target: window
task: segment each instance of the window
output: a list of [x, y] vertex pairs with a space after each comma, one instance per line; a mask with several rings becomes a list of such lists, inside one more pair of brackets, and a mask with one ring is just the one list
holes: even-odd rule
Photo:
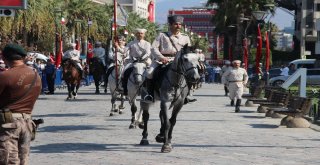
[[317, 3], [316, 6], [317, 10], [316, 8], [316, 11], [320, 11], [320, 3]]

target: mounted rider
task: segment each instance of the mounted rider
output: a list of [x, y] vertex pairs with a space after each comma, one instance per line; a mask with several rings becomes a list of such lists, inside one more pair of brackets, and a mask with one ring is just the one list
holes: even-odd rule
[[68, 50], [64, 53], [62, 62], [63, 64], [66, 60], [71, 59], [74, 63], [75, 61], [76, 66], [80, 73], [82, 78], [84, 78], [84, 74], [80, 59], [80, 51], [76, 49], [76, 44], [74, 43], [69, 43], [68, 46]]
[[[147, 88], [148, 94], [144, 99], [144, 101], [149, 102], [153, 102], [153, 95], [154, 85], [152, 80], [153, 76], [153, 72], [155, 68], [159, 66], [161, 64], [167, 64], [174, 59], [176, 53], [182, 49], [184, 45], [189, 44], [187, 45], [191, 46], [191, 44], [189, 36], [180, 32], [182, 25], [183, 21], [183, 17], [179, 16], [170, 16], [169, 15], [168, 20], [170, 31], [168, 32], [160, 33], [156, 38], [152, 44], [152, 47], [151, 52], [153, 57], [151, 66], [147, 69], [146, 74], [147, 79], [145, 81]], [[196, 100], [191, 100], [194, 101]]]
[[95, 43], [95, 48], [93, 50], [93, 57], [100, 59], [100, 61], [104, 67], [105, 69], [106, 65], [106, 60], [105, 62], [106, 58], [105, 50], [102, 46], [102, 43], [98, 41]]
[[125, 72], [130, 68], [131, 68], [134, 61], [136, 60], [140, 60], [145, 62], [148, 68], [150, 66], [151, 62], [150, 56], [151, 52], [151, 44], [148, 42], [144, 40], [145, 34], [147, 30], [138, 28], [138, 29], [135, 30], [135, 33], [136, 39], [130, 42], [124, 49], [120, 49], [121, 53], [123, 53], [127, 52], [128, 54], [128, 62], [125, 67], [121, 75], [121, 78], [122, 86], [124, 90], [124, 95], [127, 95], [128, 90], [127, 89], [127, 84], [129, 76], [130, 73]]
[[125, 50], [126, 45], [125, 38], [124, 36], [120, 35], [120, 37], [119, 35], [114, 43], [114, 46], [110, 52], [109, 51], [108, 57], [110, 61], [110, 64], [107, 71], [107, 76], [108, 78], [112, 71], [115, 66], [115, 59], [116, 61], [115, 51], [117, 51], [117, 65], [123, 68], [124, 60], [127, 56], [127, 52]]

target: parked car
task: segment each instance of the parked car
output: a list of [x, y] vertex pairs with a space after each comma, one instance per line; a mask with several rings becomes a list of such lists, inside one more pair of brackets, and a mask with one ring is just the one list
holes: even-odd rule
[[[310, 85], [320, 85], [320, 68], [316, 68], [311, 69], [307, 69], [307, 84]], [[273, 86], [281, 86], [290, 76], [290, 75], [288, 76], [277, 76], [270, 79], [269, 80], [269, 84]], [[295, 82], [296, 85], [299, 81], [299, 79], [298, 78]]]
[[291, 68], [289, 69], [293, 69], [295, 70], [301, 68], [314, 68], [315, 62], [317, 60], [313, 59], [296, 59], [298, 60], [291, 61], [288, 66], [289, 66], [293, 65], [294, 67], [295, 68]]

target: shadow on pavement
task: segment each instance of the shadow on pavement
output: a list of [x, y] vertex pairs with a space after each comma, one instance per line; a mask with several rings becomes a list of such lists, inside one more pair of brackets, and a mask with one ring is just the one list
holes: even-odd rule
[[67, 114], [53, 114], [39, 115], [34, 115], [32, 116], [36, 118], [47, 117], [75, 117], [86, 116], [89, 114], [79, 113], [67, 113], [69, 114], [65, 113]]
[[266, 124], [247, 124], [254, 128], [267, 128], [272, 129], [280, 127], [278, 125]]
[[209, 95], [197, 94], [193, 94], [193, 96], [200, 97], [226, 97], [223, 95]]
[[81, 153], [86, 153], [94, 151], [113, 151], [140, 152], [157, 152], [155, 151], [147, 151], [139, 150], [140, 147], [154, 147], [159, 148], [159, 153], [161, 148], [162, 144], [151, 144], [147, 146], [143, 146], [136, 144], [106, 144], [86, 143], [51, 143], [53, 144], [40, 145], [31, 147], [31, 152], [34, 153], [76, 153], [74, 152]]
[[319, 148], [316, 146], [312, 147], [304, 146], [290, 146], [268, 145], [265, 146], [261, 145], [213, 145], [207, 144], [209, 145], [201, 144], [174, 144], [173, 147], [178, 147], [195, 148], [203, 148], [207, 147], [218, 148], [281, 148], [288, 149], [286, 148], [294, 149], [298, 149], [315, 148]]
[[61, 126], [52, 126], [40, 127], [38, 131], [39, 132], [62, 132], [71, 131], [88, 130], [113, 130], [113, 128], [107, 128], [111, 126], [107, 126], [91, 125], [65, 125]]
[[267, 118], [264, 116], [242, 116], [242, 117], [251, 119], [258, 118], [256, 119], [261, 118], [262, 119], [263, 118]]

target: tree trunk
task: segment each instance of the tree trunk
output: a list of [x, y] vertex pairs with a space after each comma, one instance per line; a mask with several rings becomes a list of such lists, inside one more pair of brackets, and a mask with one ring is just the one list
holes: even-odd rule
[[244, 17], [244, 15], [242, 12], [237, 19], [237, 28], [236, 39], [236, 43], [234, 51], [234, 59], [242, 60], [243, 55], [242, 48], [242, 44], [243, 36], [242, 38], [243, 32], [243, 28], [242, 21], [239, 19]]

